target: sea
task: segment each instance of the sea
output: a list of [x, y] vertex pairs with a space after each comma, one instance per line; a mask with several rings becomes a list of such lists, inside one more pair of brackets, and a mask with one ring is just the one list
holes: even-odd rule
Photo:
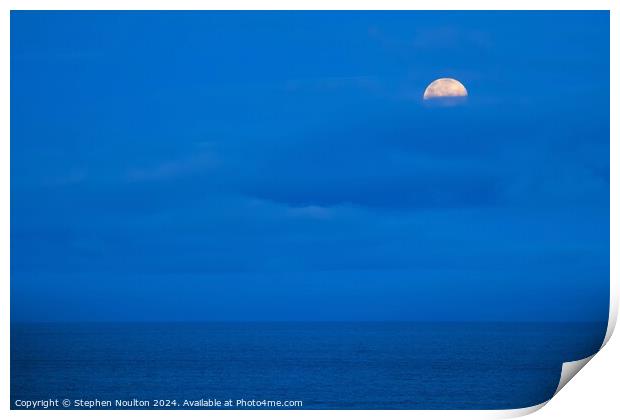
[[250, 322], [152, 323], [12, 323], [11, 328], [11, 405], [13, 409], [128, 409], [506, 409], [533, 406], [551, 398], [557, 387], [563, 362], [580, 359], [593, 354], [601, 347], [607, 323], [520, 323], [334, 322]]

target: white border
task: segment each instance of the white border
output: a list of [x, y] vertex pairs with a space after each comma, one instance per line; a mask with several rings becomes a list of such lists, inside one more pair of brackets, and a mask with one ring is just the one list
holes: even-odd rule
[[[34, 418], [42, 415], [48, 418], [83, 418], [85, 411], [30, 411], [10, 410], [10, 351], [9, 346], [10, 314], [10, 111], [10, 10], [193, 10], [208, 9], [212, 10], [257, 9], [273, 10], [277, 9], [296, 10], [352, 10], [356, 9], [375, 10], [383, 9], [406, 10], [554, 10], [559, 8], [569, 10], [611, 10], [611, 26], [610, 77], [611, 97], [610, 110], [611, 116], [610, 173], [610, 214], [620, 214], [617, 191], [613, 187], [619, 185], [620, 172], [614, 164], [618, 165], [618, 126], [615, 118], [618, 114], [618, 50], [620, 9], [613, 0], [592, 0], [588, 1], [572, 0], [557, 1], [543, 0], [472, 0], [468, 1], [446, 0], [442, 2], [394, 0], [373, 1], [365, 0], [322, 0], [289, 2], [273, 0], [233, 0], [229, 1], [167, 0], [142, 1], [138, 0], [90, 0], [86, 1], [68, 0], [6, 0], [1, 3], [3, 12], [0, 18], [1, 77], [4, 95], [0, 105], [0, 132], [2, 137], [1, 172], [2, 215], [0, 251], [0, 262], [4, 279], [0, 296], [2, 319], [0, 326], [0, 337], [4, 338], [0, 347], [1, 360], [0, 365], [0, 405], [3, 412], [9, 411], [11, 416], [22, 418]], [[196, 411], [178, 410], [173, 413], [166, 411], [89, 411], [88, 416], [92, 418], [106, 418], [119, 415], [137, 418], [160, 419], [173, 415], [188, 418], [202, 418], [206, 415], [223, 419], [246, 417], [261, 419], [287, 418], [314, 419], [318, 415], [324, 418], [373, 418], [387, 416], [393, 418], [439, 418], [454, 417], [479, 419], [516, 417], [536, 411], [547, 403], [516, 410], [425, 411], [394, 410], [350, 411], [346, 410], [320, 411], [305, 410], [259, 411]], [[617, 265], [618, 258], [618, 224], [612, 216], [610, 223], [610, 311], [608, 328], [603, 346], [607, 344], [615, 327], [618, 310], [619, 273]], [[577, 361], [566, 365], [576, 373], [575, 367], [586, 365]], [[614, 350], [618, 356], [620, 349], [617, 345]], [[558, 387], [558, 391], [566, 384], [561, 382]], [[563, 414], [570, 416], [570, 411]]]

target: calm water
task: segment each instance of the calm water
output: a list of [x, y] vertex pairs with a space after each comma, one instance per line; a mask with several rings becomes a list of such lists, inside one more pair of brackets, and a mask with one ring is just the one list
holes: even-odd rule
[[599, 348], [605, 333], [606, 324], [426, 323], [119, 323], [59, 324], [13, 324], [11, 330], [11, 400], [32, 400], [54, 398], [114, 400], [119, 399], [168, 399], [185, 400], [212, 399], [303, 400], [303, 409], [482, 409], [515, 408], [537, 404], [551, 397], [559, 380], [562, 362], [589, 356]]

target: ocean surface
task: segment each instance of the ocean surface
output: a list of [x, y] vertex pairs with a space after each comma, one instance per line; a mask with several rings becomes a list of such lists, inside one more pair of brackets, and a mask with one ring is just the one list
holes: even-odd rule
[[[530, 406], [548, 400], [556, 390], [563, 362], [587, 357], [600, 349], [607, 323], [410, 323], [404, 322], [362, 323], [255, 323], [13, 323], [11, 327], [11, 408], [24, 408], [15, 402], [56, 399], [69, 401], [70, 407], [75, 408], [75, 400], [94, 401], [151, 401], [147, 408], [155, 409], [152, 400], [164, 400], [164, 408], [177, 409], [194, 408], [182, 405], [186, 400], [206, 404], [210, 401], [303, 401], [302, 409], [504, 409]], [[167, 405], [166, 400], [175, 401], [176, 405]], [[241, 406], [231, 408], [268, 408]]]

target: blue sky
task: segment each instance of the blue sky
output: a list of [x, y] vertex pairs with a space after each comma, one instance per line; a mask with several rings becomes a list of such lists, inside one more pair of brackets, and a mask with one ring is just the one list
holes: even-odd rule
[[[609, 293], [609, 15], [605, 12], [133, 12], [11, 12], [11, 302], [12, 320], [529, 320], [538, 321], [607, 320]], [[467, 103], [452, 107], [428, 107], [421, 101], [425, 86], [438, 77], [453, 77], [464, 83], [470, 94]]]

